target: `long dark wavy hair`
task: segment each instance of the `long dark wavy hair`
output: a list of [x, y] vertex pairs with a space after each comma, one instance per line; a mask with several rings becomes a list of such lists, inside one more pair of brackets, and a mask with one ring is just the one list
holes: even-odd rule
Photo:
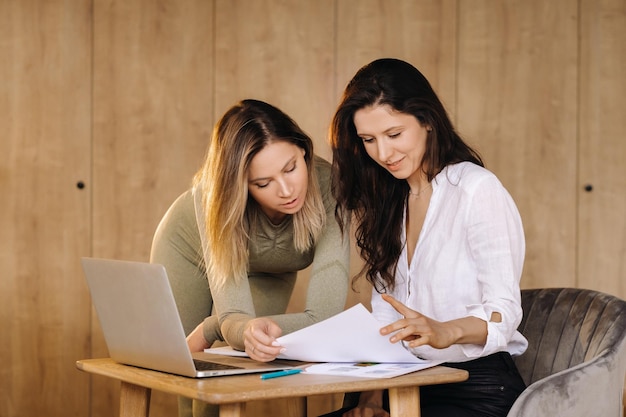
[[333, 156], [332, 190], [337, 202], [335, 215], [343, 231], [345, 223], [351, 219], [356, 227], [355, 232], [356, 242], [365, 265], [354, 280], [364, 275], [379, 293], [393, 289], [395, 271], [402, 248], [401, 240], [403, 213], [408, 197], [409, 186], [405, 180], [398, 180], [369, 157], [354, 125], [354, 113], [365, 107], [377, 105], [388, 105], [396, 111], [414, 116], [420, 124], [432, 128], [427, 137], [425, 152], [420, 167], [430, 182], [447, 165], [468, 161], [484, 167], [481, 156], [463, 141], [455, 130], [443, 105], [423, 74], [409, 63], [397, 59], [386, 58], [373, 61], [361, 68], [347, 85], [330, 127], [330, 140]]

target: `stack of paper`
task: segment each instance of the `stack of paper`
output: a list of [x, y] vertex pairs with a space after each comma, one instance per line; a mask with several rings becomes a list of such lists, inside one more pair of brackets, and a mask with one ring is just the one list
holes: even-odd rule
[[[347, 375], [379, 378], [396, 376], [434, 366], [442, 362], [431, 362], [416, 357], [403, 347], [402, 343], [391, 343], [388, 336], [380, 335], [379, 330], [382, 326], [362, 304], [358, 304], [328, 319], [276, 339], [286, 350], [278, 358], [310, 362], [325, 362], [322, 364], [309, 366], [305, 372], [339, 375]], [[207, 349], [206, 352], [230, 355], [245, 356], [245, 353], [235, 351], [228, 347]]]
[[422, 363], [329, 363], [324, 363], [311, 365], [305, 368], [305, 373], [343, 376], [367, 377], [372, 378], [389, 378], [428, 368], [438, 364], [428, 361], [422, 361]]

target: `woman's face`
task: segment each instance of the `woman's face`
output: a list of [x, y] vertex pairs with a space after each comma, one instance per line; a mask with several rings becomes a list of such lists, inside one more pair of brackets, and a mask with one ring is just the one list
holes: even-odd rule
[[372, 159], [398, 179], [418, 179], [421, 174], [420, 166], [425, 152], [428, 131], [427, 126], [423, 126], [414, 116], [393, 110], [389, 105], [373, 105], [355, 111], [354, 122], [358, 136], [362, 139], [366, 151]]
[[263, 211], [273, 223], [279, 223], [289, 214], [296, 214], [303, 206], [308, 187], [308, 169], [304, 158], [305, 150], [287, 141], [272, 141], [252, 158], [248, 171], [248, 183], [249, 193], [257, 202]]

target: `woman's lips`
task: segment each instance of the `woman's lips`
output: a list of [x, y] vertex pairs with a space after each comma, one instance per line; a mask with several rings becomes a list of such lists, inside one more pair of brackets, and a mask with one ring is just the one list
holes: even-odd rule
[[298, 199], [296, 198], [282, 205], [285, 208], [292, 208], [296, 206], [298, 202]]
[[403, 159], [390, 163], [385, 164], [388, 170], [391, 171], [396, 171], [400, 169], [401, 168], [401, 164], [404, 158]]

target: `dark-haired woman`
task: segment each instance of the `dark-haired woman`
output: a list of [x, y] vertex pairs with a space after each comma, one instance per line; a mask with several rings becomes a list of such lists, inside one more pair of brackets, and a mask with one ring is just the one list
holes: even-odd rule
[[[421, 388], [421, 416], [481, 416], [504, 417], [525, 386], [511, 358], [526, 351], [527, 341], [517, 330], [522, 317], [519, 285], [525, 252], [525, 242], [522, 223], [514, 201], [494, 174], [484, 168], [481, 158], [456, 132], [441, 102], [425, 77], [409, 63], [395, 59], [379, 59], [361, 68], [347, 86], [332, 122], [330, 139], [333, 152], [333, 189], [340, 218], [351, 217], [364, 267], [361, 272], [373, 286], [372, 299], [373, 314], [382, 322], [380, 333], [389, 337], [390, 343], [401, 343], [414, 354], [422, 358], [443, 361], [448, 366], [469, 370], [467, 382]], [[342, 414], [349, 417], [388, 416], [383, 392], [361, 393], [358, 406]]]

